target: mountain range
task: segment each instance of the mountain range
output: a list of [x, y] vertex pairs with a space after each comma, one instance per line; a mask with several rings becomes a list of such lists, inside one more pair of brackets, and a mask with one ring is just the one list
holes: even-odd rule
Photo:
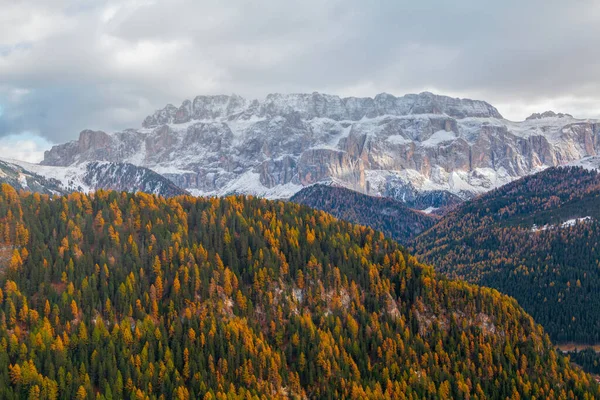
[[[8, 399], [41, 394], [41, 398], [72, 397], [164, 397], [193, 398], [206, 393], [218, 396], [429, 398], [583, 398], [598, 395], [598, 385], [553, 348], [558, 342], [589, 346], [599, 342], [600, 179], [598, 150], [599, 123], [553, 112], [534, 114], [523, 122], [509, 122], [489, 103], [423, 93], [396, 97], [382, 93], [371, 100], [316, 94], [270, 95], [262, 102], [234, 96], [201, 96], [178, 107], [170, 105], [145, 118], [141, 128], [109, 133], [85, 129], [77, 140], [51, 148], [39, 165], [0, 158], [0, 206], [0, 343], [6, 351], [0, 353], [0, 394]], [[600, 357], [592, 351], [572, 354], [573, 360], [595, 373]], [[63, 197], [29, 196], [26, 190]], [[256, 196], [292, 200], [287, 202], [265, 200]], [[438, 273], [416, 260], [430, 262]], [[101, 347], [108, 357], [97, 357]]]
[[[371, 98], [346, 98], [318, 93], [306, 94], [270, 94], [263, 100], [248, 100], [236, 95], [201, 96], [185, 101], [179, 107], [168, 105], [145, 118], [140, 128], [108, 133], [101, 131], [83, 130], [78, 140], [55, 146], [44, 154], [43, 166], [78, 168], [92, 162], [126, 163], [151, 170], [170, 180], [180, 188], [196, 195], [224, 195], [232, 193], [246, 193], [271, 198], [288, 198], [307, 186], [318, 183], [336, 184], [365, 194], [395, 198], [420, 209], [455, 204], [529, 174], [598, 154], [599, 121], [577, 119], [568, 114], [549, 112], [535, 114], [520, 123], [507, 120], [491, 105], [483, 101], [451, 98], [426, 92], [398, 97], [383, 93]], [[37, 168], [36, 173], [47, 177], [43, 168]]]
[[[584, 208], [570, 205], [571, 214], [563, 216], [563, 203], [573, 204], [574, 191], [593, 193], [594, 184], [581, 187], [580, 171], [599, 169], [600, 157], [596, 156], [600, 123], [550, 111], [534, 114], [521, 123], [508, 121], [491, 105], [482, 101], [458, 99], [426, 93], [396, 97], [383, 93], [372, 98], [345, 98], [317, 93], [284, 95], [274, 94], [261, 101], [250, 101], [238, 96], [200, 96], [177, 107], [169, 105], [144, 119], [141, 128], [112, 133], [84, 130], [78, 140], [51, 148], [40, 165], [0, 159], [0, 180], [19, 188], [53, 195], [106, 189], [152, 193], [163, 196], [248, 194], [284, 198], [332, 213], [336, 217], [375, 228], [415, 250], [418, 255], [452, 277], [492, 286], [518, 298], [558, 341], [597, 342], [595, 315], [586, 318], [587, 308], [569, 322], [544, 317], [549, 308], [565, 307], [573, 313], [580, 304], [589, 304], [585, 293], [595, 294], [594, 265], [573, 254], [571, 261], [544, 261], [546, 268], [555, 264], [564, 285], [578, 282], [591, 289], [579, 296], [570, 288], [567, 299], [555, 281], [551, 287], [547, 271], [539, 275], [540, 292], [527, 291], [510, 280], [523, 270], [542, 264], [542, 255], [554, 250], [548, 245], [541, 246], [538, 237], [564, 238], [564, 231], [543, 228], [584, 219], [577, 230], [593, 228], [600, 215], [580, 215]], [[517, 214], [529, 219], [526, 227], [506, 226], [506, 221], [488, 222], [495, 217], [486, 202], [522, 208], [521, 197], [508, 197], [504, 192], [514, 186], [525, 200], [536, 195], [544, 209], [522, 210]], [[584, 167], [563, 174], [539, 172], [563, 165]], [[547, 188], [542, 197], [529, 186]], [[549, 221], [534, 217], [543, 211]], [[580, 246], [570, 246], [561, 257]], [[596, 238], [590, 230], [583, 237]], [[531, 181], [518, 180], [531, 175]], [[516, 230], [507, 237], [507, 229]], [[484, 237], [495, 239], [482, 243]]]

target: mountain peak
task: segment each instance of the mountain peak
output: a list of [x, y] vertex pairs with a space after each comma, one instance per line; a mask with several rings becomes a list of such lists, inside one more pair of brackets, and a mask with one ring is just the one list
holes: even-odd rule
[[254, 116], [259, 117], [296, 114], [305, 119], [328, 118], [336, 121], [347, 120], [357, 121], [365, 117], [370, 118], [387, 115], [396, 116], [422, 114], [439, 114], [457, 118], [477, 117], [502, 119], [502, 116], [495, 107], [484, 101], [454, 98], [425, 92], [397, 97], [388, 93], [381, 93], [372, 98], [343, 97], [317, 92], [310, 93], [293, 93], [289, 94], [277, 93], [268, 94], [262, 101], [256, 100], [250, 101], [236, 94], [224, 95], [196, 96], [193, 101], [185, 100], [179, 108], [169, 104], [164, 108], [145, 118], [142, 125], [145, 129], [167, 124], [177, 124], [189, 122], [190, 120], [233, 119], [243, 115], [245, 117]]
[[573, 116], [569, 114], [565, 113], [556, 113], [553, 111], [549, 110], [542, 113], [534, 113], [525, 119], [528, 120], [532, 120], [548, 118], [573, 118]]

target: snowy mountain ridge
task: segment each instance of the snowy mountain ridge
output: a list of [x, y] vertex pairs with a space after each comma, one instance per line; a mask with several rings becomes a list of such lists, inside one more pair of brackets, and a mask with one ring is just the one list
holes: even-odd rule
[[166, 178], [148, 169], [130, 164], [92, 161], [66, 167], [47, 166], [9, 159], [0, 159], [0, 182], [8, 183], [17, 189], [42, 193], [51, 195], [58, 194], [65, 194], [76, 191], [88, 193], [101, 189], [110, 189], [120, 191], [130, 191], [135, 192], [139, 191], [166, 196], [172, 196], [187, 193]]
[[444, 114], [459, 118], [470, 116], [503, 118], [493, 106], [485, 102], [467, 99], [455, 99], [426, 92], [398, 97], [385, 93], [379, 94], [373, 98], [361, 98], [351, 97], [345, 98], [315, 92], [311, 94], [269, 94], [262, 102], [257, 100], [249, 101], [237, 95], [197, 96], [193, 101], [185, 100], [179, 108], [170, 104], [146, 118], [141, 125], [147, 129], [170, 123], [177, 124], [186, 123], [192, 120], [201, 120], [208, 121], [217, 119], [242, 120], [257, 119], [294, 114], [303, 119], [325, 118], [337, 121], [347, 120], [358, 121], [364, 118], [373, 118], [388, 115]]
[[579, 120], [567, 114], [548, 112], [536, 114], [522, 122], [507, 121], [492, 105], [482, 101], [452, 98], [426, 92], [398, 97], [383, 93], [371, 98], [345, 98], [323, 94], [271, 94], [261, 101], [245, 99], [237, 95], [201, 96], [183, 102], [179, 108], [170, 104], [145, 118], [141, 128], [109, 133], [87, 130], [82, 131], [78, 140], [56, 146], [45, 154], [43, 165], [71, 167], [92, 161], [128, 163], [150, 169], [166, 177], [180, 187], [198, 195], [223, 195], [231, 193], [247, 193], [274, 198], [288, 198], [305, 186], [317, 183], [331, 183], [369, 194], [388, 196], [407, 201], [427, 193], [433, 206], [452, 197], [465, 199], [551, 166], [561, 165], [597, 154], [600, 125], [596, 120]]

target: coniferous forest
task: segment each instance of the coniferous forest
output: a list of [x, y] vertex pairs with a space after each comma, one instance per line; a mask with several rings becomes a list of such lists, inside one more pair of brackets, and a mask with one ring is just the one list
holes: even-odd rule
[[439, 223], [413, 241], [412, 246], [420, 258], [448, 276], [495, 288], [516, 298], [521, 306], [539, 322], [556, 342], [600, 343], [600, 175], [595, 171], [572, 167], [568, 168], [553, 168], [521, 179], [485, 194], [459, 207], [445, 216]]
[[596, 375], [600, 375], [600, 356], [593, 348], [583, 349], [583, 350], [568, 352], [570, 359], [585, 370], [591, 373]]
[[402, 202], [389, 198], [369, 196], [346, 188], [326, 185], [313, 185], [305, 188], [291, 197], [290, 201], [328, 212], [337, 218], [357, 224], [369, 226], [374, 229], [381, 232], [403, 244], [433, 226], [440, 217], [409, 208]]
[[0, 398], [64, 399], [327, 398], [441, 398], [499, 399], [540, 398], [599, 399], [598, 384], [554, 350], [550, 338], [514, 300], [497, 291], [439, 277], [397, 244], [369, 228], [338, 221], [327, 214], [294, 204], [241, 196], [208, 199], [185, 196], [167, 199], [151, 195], [99, 191], [92, 195], [76, 193], [61, 197], [17, 192], [5, 184], [0, 191], [1, 276], [0, 311]]

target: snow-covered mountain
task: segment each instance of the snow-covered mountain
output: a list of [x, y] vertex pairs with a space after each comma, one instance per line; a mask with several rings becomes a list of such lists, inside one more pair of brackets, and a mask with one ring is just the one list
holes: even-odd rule
[[335, 183], [364, 193], [388, 196], [408, 201], [427, 196], [433, 204], [467, 198], [550, 166], [560, 165], [598, 153], [600, 126], [598, 121], [576, 119], [569, 115], [550, 112], [535, 114], [521, 123], [505, 120], [494, 107], [483, 101], [450, 98], [425, 92], [397, 97], [382, 93], [372, 98], [344, 98], [322, 94], [271, 94], [261, 101], [245, 99], [239, 96], [200, 96], [177, 107], [169, 105], [144, 119], [141, 128], [111, 133], [87, 130], [81, 132], [79, 140], [56, 146], [45, 154], [42, 165], [72, 167], [94, 161], [121, 162], [149, 168], [194, 194], [219, 195], [235, 192], [250, 193], [274, 198], [290, 196], [305, 186], [317, 183]]
[[[50, 195], [55, 194], [63, 194], [67, 193], [60, 181], [45, 177], [25, 168], [21, 164], [27, 164], [19, 161], [0, 159], [0, 183], [6, 183], [12, 186], [18, 190], [26, 190]], [[45, 167], [51, 169], [57, 167]], [[34, 168], [40, 166], [33, 165]]]
[[178, 187], [174, 183], [162, 176], [146, 168], [126, 163], [96, 162], [87, 162], [65, 167], [55, 166], [45, 166], [14, 160], [0, 159], [0, 183], [7, 183], [18, 189], [31, 191], [46, 194], [64, 194], [76, 191], [90, 192], [99, 189], [110, 189], [120, 191], [141, 191], [165, 196], [184, 195], [186, 191]]
[[596, 170], [600, 171], [600, 156], [590, 156], [581, 159], [572, 161], [573, 162], [568, 163], [569, 166], [575, 166], [584, 168], [590, 170]]

